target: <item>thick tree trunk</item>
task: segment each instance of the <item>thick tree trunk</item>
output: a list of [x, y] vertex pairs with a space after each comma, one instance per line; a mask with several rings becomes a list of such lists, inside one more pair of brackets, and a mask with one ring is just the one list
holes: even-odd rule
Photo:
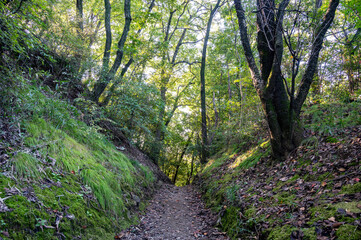
[[[303, 129], [300, 123], [299, 124], [298, 116], [295, 116], [289, 109], [289, 102], [287, 98], [272, 98], [272, 91], [273, 90], [269, 89], [262, 104], [266, 117], [268, 123], [270, 139], [271, 147], [274, 158], [281, 160], [285, 159], [286, 156], [300, 144], [303, 138]], [[277, 91], [273, 91], [274, 94], [278, 94]]]
[[234, 0], [239, 24], [241, 39], [254, 84], [261, 101], [267, 119], [273, 156], [277, 159], [282, 160], [293, 150], [300, 144], [303, 137], [303, 130], [299, 122], [299, 115], [303, 104], [306, 98], [315, 73], [319, 55], [326, 32], [332, 23], [339, 0], [331, 0], [330, 4], [322, 22], [316, 31], [309, 59], [296, 96], [295, 97], [294, 81], [291, 90], [285, 86], [285, 80], [283, 79], [281, 67], [283, 54], [283, 18], [287, 7], [290, 1], [284, 0], [276, 8], [274, 0], [257, 0], [257, 27], [258, 31], [257, 42], [260, 60], [260, 70], [259, 70], [254, 58], [247, 32], [245, 13], [240, 0]]

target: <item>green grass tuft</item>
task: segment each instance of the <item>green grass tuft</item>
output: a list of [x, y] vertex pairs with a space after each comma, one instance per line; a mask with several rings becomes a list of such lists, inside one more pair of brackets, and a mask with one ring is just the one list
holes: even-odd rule
[[42, 168], [39, 167], [38, 161], [36, 158], [29, 154], [24, 152], [18, 152], [20, 153], [16, 154], [12, 160], [15, 168], [14, 174], [19, 178], [24, 180], [35, 179], [39, 179], [44, 175], [43, 172]]

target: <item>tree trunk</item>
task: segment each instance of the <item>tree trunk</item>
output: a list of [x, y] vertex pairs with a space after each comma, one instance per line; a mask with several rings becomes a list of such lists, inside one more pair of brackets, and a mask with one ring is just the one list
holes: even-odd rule
[[[318, 73], [319, 71], [319, 67], [317, 64], [312, 84], [311, 85], [311, 91], [314, 95], [318, 95], [321, 94], [321, 90], [322, 82], [320, 77]], [[318, 10], [322, 5], [322, 0], [316, 0], [315, 3], [315, 7], [313, 13], [313, 19], [317, 21], [318, 20], [317, 15]], [[314, 27], [312, 30], [313, 30], [313, 36], [316, 37], [315, 32], [316, 34], [317, 28]]]
[[227, 84], [228, 88], [228, 95], [229, 105], [228, 103], [229, 109], [229, 120], [231, 119], [232, 115], [232, 111], [231, 106], [232, 96], [231, 81], [229, 67], [228, 62], [227, 64], [227, 74], [228, 86]]
[[206, 101], [205, 80], [206, 54], [207, 56], [207, 47], [210, 31], [213, 18], [220, 5], [220, 0], [218, 0], [214, 8], [215, 9], [212, 9], [208, 20], [206, 34], [204, 40], [203, 48], [202, 53], [202, 57], [200, 74], [201, 86], [201, 95], [201, 124], [202, 142], [201, 159], [201, 163], [205, 163], [207, 162], [209, 143], [208, 145], [207, 126]]
[[110, 0], [104, 0], [105, 12], [105, 19], [104, 23], [106, 32], [106, 40], [105, 47], [103, 55], [103, 63], [101, 73], [104, 76], [109, 69], [110, 53], [112, 42], [111, 23], [110, 25], [111, 15], [111, 9]]
[[319, 55], [326, 32], [332, 23], [339, 0], [331, 0], [327, 11], [321, 24], [318, 28], [313, 42], [309, 59], [303, 76], [296, 95], [295, 94], [295, 85], [293, 80], [291, 91], [285, 84], [281, 68], [284, 47], [283, 36], [283, 18], [290, 0], [283, 0], [276, 8], [274, 0], [257, 0], [257, 27], [258, 31], [257, 38], [257, 44], [260, 60], [260, 70], [259, 70], [254, 58], [247, 32], [245, 13], [240, 0], [234, 0], [238, 19], [242, 44], [251, 73], [254, 85], [262, 103], [263, 109], [268, 123], [271, 146], [274, 158], [281, 160], [285, 159], [289, 152], [293, 151], [300, 144], [303, 137], [303, 130], [299, 122], [299, 115], [303, 104], [306, 98], [315, 73]]
[[[130, 57], [130, 58], [123, 68], [122, 68], [120, 76], [112, 85], [107, 95], [101, 105], [104, 106], [108, 105], [111, 99], [116, 88], [120, 83], [123, 79], [130, 66], [132, 65], [134, 61], [133, 57]], [[155, 4], [155, 0], [152, 0], [150, 3], [147, 13], [146, 17], [144, 18], [140, 28], [138, 30], [136, 35], [139, 36], [142, 31], [145, 24]], [[111, 41], [110, 22], [110, 17], [109, 15], [108, 24], [106, 24], [106, 27], [109, 23], [109, 33], [107, 32], [110, 36], [109, 38]], [[110, 51], [110, 43], [109, 47], [108, 52]], [[108, 0], [104, 0], [106, 1]]]
[[[158, 116], [158, 122], [156, 126], [155, 135], [155, 145], [151, 153], [153, 161], [157, 162], [160, 156], [162, 149], [163, 142], [165, 135], [165, 131], [173, 116], [177, 108], [178, 108], [177, 103], [179, 99], [178, 95], [174, 107], [168, 114], [166, 110], [166, 106], [167, 102], [166, 93], [168, 89], [167, 86], [172, 76], [176, 60], [181, 46], [186, 35], [187, 29], [184, 29], [178, 41], [171, 60], [168, 62], [170, 66], [169, 69], [165, 70], [167, 66], [167, 53], [163, 51], [162, 62], [161, 81], [160, 94], [161, 104]], [[175, 11], [171, 11], [169, 17], [167, 25], [165, 31], [165, 36], [163, 41], [167, 46], [166, 50], [168, 50], [169, 42], [174, 35], [170, 33], [171, 24]], [[184, 13], [187, 3], [184, 7], [183, 13]], [[183, 15], [181, 13], [180, 17]]]
[[77, 10], [78, 24], [80, 30], [83, 31], [83, 4], [83, 0], [76, 0], [76, 6]]
[[[109, 62], [111, 42], [111, 36], [112, 35], [108, 36], [112, 32], [107, 30], [107, 37], [108, 42], [106, 42], [106, 48], [104, 53], [103, 62], [103, 67], [101, 75], [99, 79], [95, 84], [92, 94], [92, 100], [98, 102], [100, 97], [106, 88], [109, 83], [114, 77], [120, 66], [121, 65], [124, 53], [124, 47], [128, 34], [130, 28], [130, 24], [132, 20], [131, 15], [131, 0], [125, 0], [124, 5], [125, 24], [124, 26], [122, 35], [117, 45], [118, 49], [116, 54], [116, 58], [110, 70], [108, 72], [109, 66]], [[105, 0], [106, 9], [106, 29], [108, 25], [110, 31], [110, 5], [109, 0]], [[108, 9], [109, 13], [108, 15], [107, 9]], [[107, 15], [109, 18], [107, 20]]]
[[358, 81], [355, 79], [354, 75], [355, 67], [359, 65], [355, 62], [355, 49], [356, 49], [353, 44], [359, 40], [361, 33], [361, 28], [358, 28], [357, 31], [351, 40], [346, 42], [345, 46], [346, 50], [346, 54], [344, 54], [344, 60], [346, 63], [346, 71], [348, 78], [349, 86], [349, 90], [352, 95], [357, 88]]
[[176, 166], [176, 170], [172, 180], [173, 184], [175, 184], [177, 179], [179, 169], [182, 162], [184, 156], [187, 150], [193, 136], [193, 132], [192, 132], [187, 141], [185, 145], [178, 161]]
[[130, 66], [134, 61], [132, 57], [122, 69], [120, 76], [118, 78], [113, 84], [110, 88], [109, 92], [102, 103], [100, 104], [103, 106], [104, 106], [108, 105], [112, 97], [114, 92], [115, 92], [115, 88], [117, 87], [124, 77], [125, 73], [126, 73]]
[[188, 179], [187, 180], [186, 185], [189, 185], [191, 181], [193, 173], [194, 166], [194, 162], [195, 156], [193, 153], [191, 161], [191, 166]]

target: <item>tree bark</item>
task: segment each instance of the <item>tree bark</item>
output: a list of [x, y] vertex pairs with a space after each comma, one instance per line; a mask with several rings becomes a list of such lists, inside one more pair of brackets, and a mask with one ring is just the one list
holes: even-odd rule
[[194, 162], [195, 156], [193, 153], [191, 161], [191, 165], [189, 175], [187, 180], [186, 185], [190, 184], [192, 178], [194, 166]]
[[104, 23], [106, 32], [106, 40], [105, 47], [103, 55], [103, 63], [101, 73], [102, 75], [106, 73], [109, 69], [110, 53], [112, 42], [111, 23], [110, 25], [111, 15], [111, 9], [110, 0], [104, 0], [105, 12], [105, 19]]
[[83, 26], [83, 0], [76, 0], [76, 4], [78, 19], [78, 25], [80, 30], [83, 31], [84, 27]]
[[[109, 92], [102, 103], [100, 104], [103, 106], [108, 105], [115, 90], [115, 89], [123, 79], [124, 75], [125, 75], [129, 68], [134, 62], [134, 58], [132, 57], [131, 57], [122, 69], [121, 72], [120, 76], [112, 85]], [[139, 36], [151, 12], [155, 5], [155, 0], [152, 0], [148, 8], [147, 15], [146, 17], [141, 24], [141, 26], [137, 32], [137, 36]], [[111, 40], [111, 35], [110, 38]], [[110, 47], [109, 50], [110, 52]]]
[[361, 28], [358, 28], [355, 34], [350, 41], [346, 40], [347, 41], [345, 45], [346, 50], [346, 54], [344, 54], [344, 60], [348, 63], [344, 64], [346, 65], [346, 71], [348, 78], [349, 86], [349, 90], [352, 95], [357, 88], [357, 86], [359, 81], [354, 77], [354, 71], [356, 66], [359, 66], [356, 61], [356, 64], [354, 58], [356, 50], [356, 49], [353, 44], [356, 42], [357, 43], [360, 37], [361, 32]]
[[109, 92], [106, 96], [101, 104], [103, 106], [104, 106], [108, 105], [115, 91], [116, 86], [117, 87], [124, 77], [125, 73], [126, 73], [130, 66], [134, 61], [134, 60], [132, 57], [126, 64], [123, 68], [120, 75], [116, 81], [114, 82], [110, 88]]
[[307, 96], [316, 68], [320, 51], [322, 48], [323, 41], [326, 33], [334, 19], [336, 10], [340, 0], [331, 0], [329, 6], [325, 15], [322, 23], [316, 32], [316, 37], [312, 45], [311, 56], [307, 64], [307, 66], [299, 87], [295, 101], [296, 102], [295, 111], [298, 116], [303, 104]]
[[208, 155], [209, 147], [207, 130], [207, 126], [206, 101], [205, 80], [206, 54], [207, 56], [207, 47], [210, 31], [213, 18], [220, 5], [221, 0], [218, 0], [215, 6], [211, 11], [208, 21], [207, 25], [206, 34], [204, 40], [202, 53], [201, 68], [200, 73], [201, 89], [200, 93], [201, 101], [201, 124], [202, 142], [201, 159], [201, 163], [206, 163]]
[[231, 106], [232, 96], [231, 81], [230, 73], [228, 63], [227, 64], [227, 79], [228, 95], [229, 105], [228, 103], [229, 109], [229, 120], [231, 119], [232, 115], [232, 111]]
[[[101, 74], [100, 79], [95, 83], [94, 88], [92, 94], [92, 100], [99, 102], [99, 99], [109, 83], [114, 77], [122, 62], [123, 57], [124, 53], [124, 46], [129, 32], [130, 26], [132, 20], [131, 15], [131, 0], [125, 0], [124, 5], [125, 24], [123, 30], [122, 35], [117, 45], [118, 49], [116, 54], [116, 58], [110, 70], [108, 71], [109, 66], [109, 62], [111, 42], [111, 35], [109, 37], [107, 36], [107, 40], [109, 39], [110, 43], [106, 44], [106, 48], [104, 53], [103, 62], [103, 70], [106, 74]], [[110, 31], [110, 12], [108, 16], [106, 12], [106, 23], [106, 27], [108, 23]], [[109, 0], [105, 0], [106, 8], [110, 11], [110, 6]], [[107, 30], [107, 34], [111, 34], [112, 33]], [[109, 22], [107, 19], [107, 15], [109, 18]], [[109, 5], [107, 8], [107, 3]]]
[[187, 150], [193, 136], [193, 132], [192, 132], [187, 141], [182, 151], [179, 159], [177, 163], [175, 172], [172, 179], [173, 184], [175, 184], [177, 180], [178, 172], [184, 156]]

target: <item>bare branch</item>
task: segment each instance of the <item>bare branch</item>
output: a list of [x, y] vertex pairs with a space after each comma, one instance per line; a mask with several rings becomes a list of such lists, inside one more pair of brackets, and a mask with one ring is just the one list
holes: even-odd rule
[[239, 20], [239, 26], [242, 43], [242, 44], [245, 54], [251, 73], [252, 78], [253, 80], [253, 84], [255, 87], [260, 96], [263, 95], [263, 91], [265, 87], [260, 75], [259, 70], [255, 61], [251, 47], [247, 31], [247, 27], [246, 22], [245, 13], [240, 0], [234, 0], [237, 16]]
[[174, 34], [178, 28], [179, 22], [181, 18], [184, 14], [188, 5], [190, 1], [188, 0], [184, 2], [184, 4], [183, 2], [184, 6], [182, 13], [179, 16], [176, 23], [175, 27], [169, 38], [170, 41], [174, 35]]
[[202, 63], [198, 61], [190, 62], [183, 60], [185, 61], [180, 61], [173, 64], [174, 66], [179, 64], [183, 64], [181, 63], [187, 64], [191, 66], [191, 65], [200, 63]]
[[314, 42], [312, 46], [311, 55], [307, 64], [306, 68], [305, 73], [302, 78], [295, 102], [295, 110], [296, 114], [299, 114], [303, 104], [306, 98], [309, 91], [310, 85], [311, 85], [318, 61], [318, 57], [322, 46], [325, 35], [332, 22], [334, 18], [337, 7], [339, 4], [339, 0], [331, 0], [327, 11], [324, 17], [324, 19], [320, 27], [318, 28]]
[[182, 45], [187, 44], [195, 44], [205, 39], [203, 38], [200, 39], [192, 42], [183, 42]]
[[174, 53], [172, 59], [171, 63], [172, 65], [174, 64], [180, 48], [182, 44], [182, 42], [186, 34], [187, 30], [188, 29], [184, 29], [180, 38], [178, 42]]

